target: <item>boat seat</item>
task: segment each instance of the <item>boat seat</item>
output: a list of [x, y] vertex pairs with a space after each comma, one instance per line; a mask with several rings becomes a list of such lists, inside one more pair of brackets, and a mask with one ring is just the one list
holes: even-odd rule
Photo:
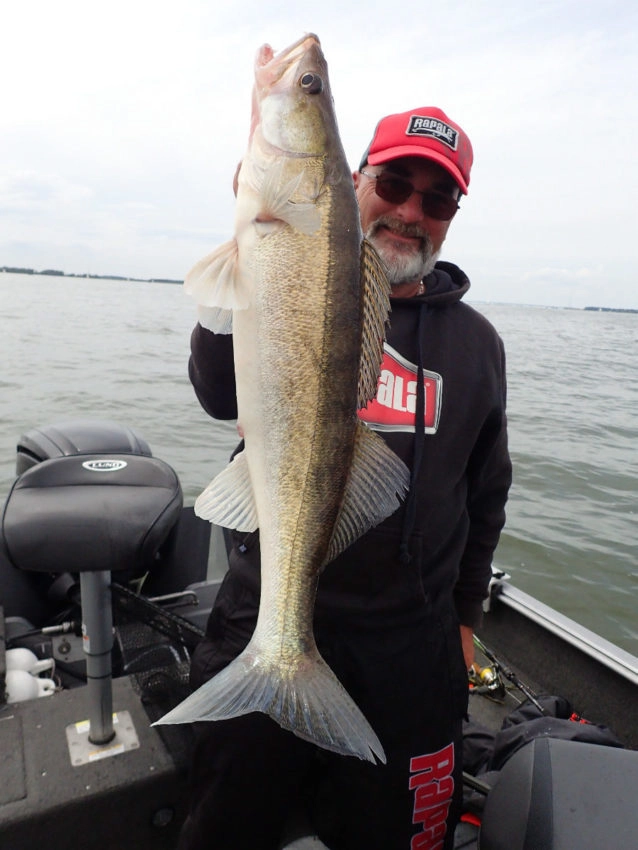
[[169, 465], [151, 456], [149, 446], [133, 432], [114, 423], [79, 420], [34, 430], [24, 437], [18, 452], [18, 476], [7, 498], [2, 519], [2, 545], [11, 564], [23, 572], [79, 574], [83, 641], [89, 697], [89, 742], [106, 746], [115, 736], [112, 707], [111, 662], [113, 639], [111, 572], [117, 572], [120, 580], [145, 575], [152, 567], [160, 549], [179, 522], [183, 499], [178, 477]]
[[479, 837], [478, 850], [600, 850], [605, 847], [623, 850], [635, 847], [638, 834], [638, 808], [636, 804], [636, 790], [638, 786], [638, 751], [551, 738], [537, 738], [519, 749], [502, 768], [497, 783], [487, 797]]
[[176, 473], [164, 461], [148, 456], [109, 453], [73, 454], [45, 460], [25, 471], [15, 482], [6, 501], [2, 522], [2, 532], [7, 554], [12, 564], [21, 570], [52, 573], [98, 571], [128, 571], [133, 575], [142, 575], [151, 567], [156, 554], [178, 521], [182, 506], [182, 492]]

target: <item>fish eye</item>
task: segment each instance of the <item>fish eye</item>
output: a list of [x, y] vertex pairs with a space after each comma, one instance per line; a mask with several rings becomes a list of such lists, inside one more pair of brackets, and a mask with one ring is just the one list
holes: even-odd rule
[[317, 94], [322, 92], [323, 88], [323, 82], [320, 76], [309, 72], [304, 74], [303, 74], [299, 81], [301, 88], [310, 94]]

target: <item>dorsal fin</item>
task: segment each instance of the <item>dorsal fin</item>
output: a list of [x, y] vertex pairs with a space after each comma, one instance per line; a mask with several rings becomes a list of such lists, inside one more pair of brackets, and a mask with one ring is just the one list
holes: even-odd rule
[[361, 277], [363, 289], [363, 303], [364, 307], [358, 393], [358, 408], [363, 408], [376, 396], [380, 367], [382, 360], [386, 326], [389, 320], [390, 304], [389, 298], [390, 287], [384, 265], [376, 251], [367, 240], [363, 240], [361, 248]]
[[329, 546], [325, 562], [328, 563], [371, 528], [379, 523], [397, 509], [403, 496], [409, 487], [410, 473], [407, 467], [378, 434], [372, 431], [361, 421], [357, 419], [353, 458], [341, 508]]

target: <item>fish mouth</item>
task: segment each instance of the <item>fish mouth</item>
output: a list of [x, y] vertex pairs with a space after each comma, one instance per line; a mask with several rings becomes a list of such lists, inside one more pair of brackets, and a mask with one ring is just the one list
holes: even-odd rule
[[[282, 64], [285, 68], [292, 62], [297, 61], [302, 56], [313, 46], [320, 48], [320, 42], [318, 37], [312, 33], [307, 33], [291, 45], [278, 53], [277, 54], [269, 44], [265, 44], [260, 47], [258, 51], [255, 63], [256, 71], [266, 68], [273, 63]], [[283, 70], [278, 75], [279, 78], [283, 72]]]

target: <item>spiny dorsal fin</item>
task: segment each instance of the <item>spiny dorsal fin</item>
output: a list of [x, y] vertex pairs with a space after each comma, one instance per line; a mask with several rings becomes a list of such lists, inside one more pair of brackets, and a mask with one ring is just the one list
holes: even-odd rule
[[364, 292], [363, 303], [364, 308], [358, 392], [358, 407], [363, 408], [376, 396], [380, 366], [383, 355], [383, 346], [390, 309], [390, 287], [384, 266], [376, 251], [367, 240], [363, 240], [361, 250], [361, 275]]

